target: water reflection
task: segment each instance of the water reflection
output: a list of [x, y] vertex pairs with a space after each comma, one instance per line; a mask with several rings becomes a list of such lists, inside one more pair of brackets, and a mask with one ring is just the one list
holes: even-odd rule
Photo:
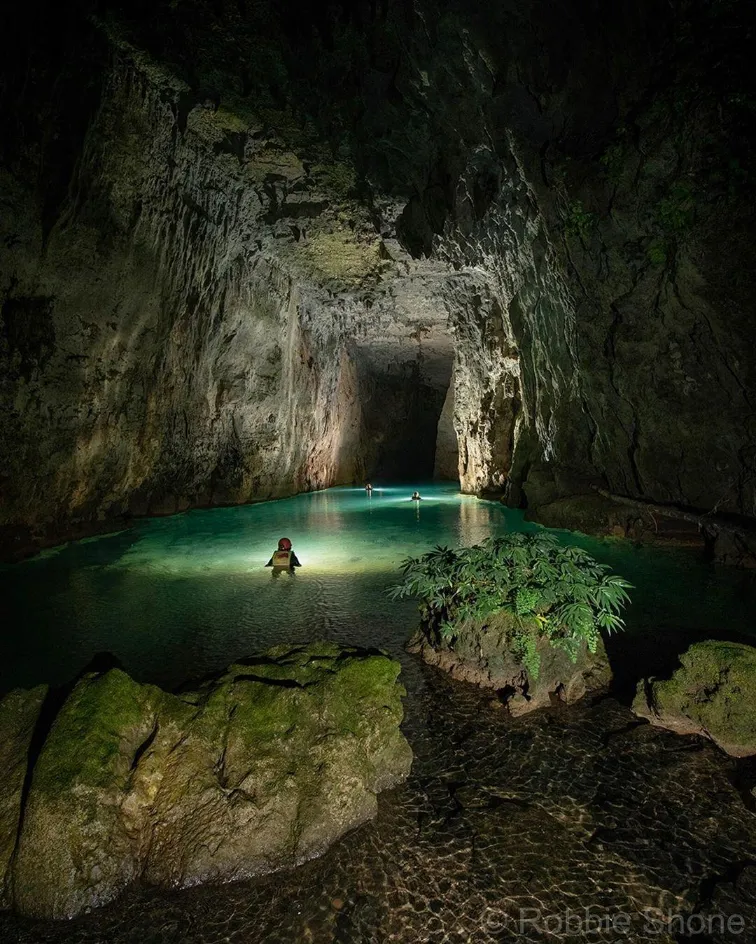
[[[13, 568], [0, 568], [0, 598], [7, 606], [0, 687], [69, 680], [98, 652], [112, 651], [134, 677], [171, 687], [270, 645], [326, 638], [346, 644], [383, 647], [402, 662], [402, 679], [407, 689], [405, 730], [416, 755], [412, 778], [401, 788], [381, 795], [379, 817], [300, 869], [247, 883], [168, 894], [133, 889], [111, 907], [71, 923], [43, 924], [0, 915], [0, 939], [27, 944], [131, 944], [135, 941], [270, 944], [295, 942], [471, 941], [482, 944], [527, 940], [510, 929], [521, 908], [557, 913], [584, 906], [637, 913], [649, 904], [684, 910], [699, 900], [701, 876], [738, 875], [737, 883], [718, 882], [702, 907], [727, 908], [715, 896], [738, 893], [731, 910], [756, 922], [755, 895], [740, 901], [756, 836], [756, 820], [732, 785], [732, 765], [712, 747], [637, 723], [628, 710], [611, 701], [509, 720], [488, 694], [452, 681], [404, 652], [403, 645], [418, 616], [413, 601], [390, 602], [385, 589], [395, 581], [399, 560], [440, 544], [477, 543], [492, 534], [535, 529], [517, 512], [458, 494], [452, 486], [425, 485], [422, 503], [410, 502], [408, 488], [340, 489], [257, 506], [201, 512], [140, 523], [128, 533], [70, 545]], [[626, 672], [628, 692], [635, 680], [628, 666], [677, 651], [697, 635], [752, 631], [754, 583], [741, 573], [710, 569], [689, 552], [667, 552], [560, 532], [560, 540], [579, 543], [635, 583], [626, 636], [612, 639], [614, 671]], [[296, 576], [273, 580], [264, 566], [281, 535], [289, 536], [304, 567]]]
[[[452, 484], [419, 486], [423, 501], [409, 500], [416, 485], [387, 487], [374, 484], [372, 498], [361, 488], [341, 488], [258, 505], [194, 512], [169, 518], [141, 521], [129, 532], [68, 545], [20, 565], [0, 569], [0, 598], [6, 607], [4, 656], [0, 661], [0, 689], [46, 681], [60, 683], [74, 677], [96, 652], [112, 651], [137, 678], [170, 685], [223, 667], [231, 660], [274, 643], [305, 641], [322, 635], [364, 645], [379, 645], [399, 654], [417, 618], [414, 603], [390, 604], [384, 590], [396, 580], [401, 560], [440, 545], [471, 544], [511, 530], [533, 530], [518, 511], [460, 494]], [[627, 620], [630, 631], [652, 637], [654, 646], [685, 633], [745, 633], [753, 631], [754, 584], [738, 572], [711, 569], [689, 552], [665, 552], [558, 531], [560, 539], [581, 544], [635, 584]], [[289, 537], [303, 566], [294, 578], [272, 580], [265, 565], [282, 534]]]

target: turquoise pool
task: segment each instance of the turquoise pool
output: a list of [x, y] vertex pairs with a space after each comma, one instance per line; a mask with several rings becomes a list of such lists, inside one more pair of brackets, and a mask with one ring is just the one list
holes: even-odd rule
[[[454, 681], [403, 650], [417, 617], [413, 602], [392, 603], [384, 590], [395, 582], [400, 559], [441, 543], [473, 542], [507, 530], [532, 529], [519, 512], [457, 493], [453, 485], [421, 485], [425, 498], [418, 509], [408, 499], [414, 486], [377, 490], [370, 500], [361, 489], [340, 488], [276, 502], [139, 521], [131, 531], [68, 545], [21, 564], [0, 569], [0, 597], [11, 611], [3, 622], [2, 686], [69, 682], [97, 653], [112, 652], [135, 677], [171, 686], [219, 669], [235, 658], [279, 642], [326, 638], [385, 648], [400, 659], [406, 692], [404, 729], [415, 755], [408, 782], [379, 796], [379, 816], [304, 866], [244, 882], [169, 892], [135, 886], [111, 905], [70, 922], [39, 922], [0, 913], [0, 939], [25, 944], [153, 944], [243, 942], [250, 944], [466, 941], [488, 944], [527, 939], [510, 931], [521, 908], [557, 915], [583, 901], [600, 910], [629, 912], [637, 922], [643, 908], [666, 902], [697, 902], [707, 877], [740, 874], [753, 846], [753, 816], [733, 786], [734, 766], [711, 746], [639, 723], [615, 698], [511, 718], [488, 693]], [[608, 640], [618, 696], [627, 703], [639, 675], [667, 664], [696, 636], [740, 636], [751, 633], [754, 595], [751, 575], [708, 567], [690, 552], [656, 550], [560, 532], [560, 539], [580, 543], [635, 583], [626, 633]], [[304, 566], [295, 576], [274, 578], [264, 565], [282, 535], [290, 537]], [[747, 889], [734, 904], [753, 924]], [[743, 795], [754, 785], [744, 772]]]
[[[371, 498], [360, 488], [339, 488], [256, 505], [191, 512], [167, 518], [140, 520], [129, 531], [61, 546], [23, 563], [0, 568], [0, 594], [5, 610], [0, 690], [46, 681], [56, 685], [71, 680], [97, 653], [110, 652], [138, 679], [173, 686], [222, 668], [235, 658], [280, 642], [295, 642], [324, 637], [363, 645], [380, 645], [398, 655], [416, 619], [414, 603], [389, 601], [384, 590], [395, 582], [400, 560], [440, 544], [476, 543], [489, 535], [536, 528], [517, 511], [461, 494], [453, 483], [419, 485], [423, 502], [408, 500], [416, 484], [376, 488]], [[655, 642], [683, 634], [739, 635], [752, 632], [755, 595], [752, 575], [708, 567], [691, 552], [636, 548], [626, 542], [594, 539], [559, 531], [562, 540], [580, 543], [636, 585], [627, 623], [633, 636], [642, 635]], [[264, 565], [282, 535], [290, 537], [303, 566], [295, 576], [275, 579]]]

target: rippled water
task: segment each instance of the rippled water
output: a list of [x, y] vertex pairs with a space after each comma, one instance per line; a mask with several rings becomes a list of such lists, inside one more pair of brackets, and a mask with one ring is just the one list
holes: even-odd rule
[[[127, 532], [63, 546], [22, 564], [0, 569], [0, 595], [11, 610], [8, 659], [2, 665], [2, 688], [42, 681], [66, 682], [98, 652], [111, 651], [136, 678], [171, 685], [220, 669], [235, 658], [275, 643], [323, 638], [398, 647], [413, 621], [413, 604], [390, 605], [383, 590], [395, 580], [400, 559], [442, 543], [473, 543], [509, 527], [507, 512], [497, 504], [459, 495], [453, 486], [427, 485], [422, 503], [408, 501], [412, 488], [377, 488], [370, 499], [362, 489], [340, 488], [252, 506], [192, 512], [168, 518], [142, 520]], [[276, 580], [265, 566], [281, 535], [288, 535], [303, 566], [293, 577], [282, 575]]]
[[[612, 928], [572, 936], [577, 941], [672, 941], [642, 919], [644, 908], [659, 907], [666, 913], [745, 914], [751, 936], [711, 936], [714, 941], [756, 941], [756, 816], [742, 788], [744, 773], [709, 744], [639, 725], [627, 708], [612, 700], [511, 719], [484, 693], [452, 681], [402, 650], [417, 617], [412, 602], [391, 603], [386, 595], [401, 559], [439, 544], [473, 543], [506, 530], [533, 529], [518, 512], [458, 494], [452, 485], [426, 485], [419, 508], [407, 499], [413, 487], [365, 491], [344, 488], [248, 507], [196, 512], [140, 522], [130, 532], [65, 546], [23, 564], [0, 569], [0, 596], [10, 612], [3, 629], [2, 687], [69, 681], [97, 652], [112, 651], [135, 677], [169, 686], [223, 667], [235, 658], [274, 644], [322, 638], [384, 647], [401, 660], [407, 694], [405, 730], [416, 756], [410, 781], [381, 797], [379, 819], [334, 846], [324, 857], [289, 873], [231, 886], [169, 894], [135, 890], [107, 909], [68, 924], [50, 925], [0, 916], [0, 940], [28, 944], [189, 944], [322, 942], [326, 944], [552, 941], [566, 935], [516, 923], [522, 909], [542, 908], [544, 917], [586, 907], [634, 916], [631, 936]], [[751, 575], [706, 567], [692, 552], [634, 548], [625, 542], [599, 541], [561, 531], [560, 539], [580, 543], [636, 584], [625, 637], [613, 637], [610, 653], [616, 673], [628, 683], [700, 635], [742, 636], [753, 631], [754, 591]], [[275, 579], [263, 566], [283, 534], [290, 537], [303, 566], [299, 573]]]
[[[193, 512], [173, 517], [138, 521], [128, 532], [62, 546], [21, 564], [0, 568], [0, 599], [8, 614], [2, 636], [5, 654], [0, 667], [0, 690], [46, 681], [55, 684], [69, 681], [99, 652], [112, 652], [134, 677], [170, 686], [222, 668], [235, 658], [278, 642], [296, 642], [325, 637], [350, 643], [380, 645], [399, 653], [416, 617], [413, 603], [391, 603], [384, 592], [396, 579], [399, 561], [439, 544], [471, 544], [509, 530], [534, 530], [518, 511], [458, 493], [452, 484], [422, 486], [422, 503], [407, 500], [414, 486], [378, 488], [370, 499], [362, 489], [340, 488], [264, 504]], [[599, 541], [559, 531], [561, 540], [579, 542], [637, 585], [627, 623], [634, 632], [651, 634], [658, 642], [678, 630], [737, 633], [751, 632], [755, 597], [751, 575], [706, 567], [692, 552], [638, 549], [623, 541]], [[303, 566], [294, 576], [275, 579], [264, 566], [282, 534], [290, 537]]]

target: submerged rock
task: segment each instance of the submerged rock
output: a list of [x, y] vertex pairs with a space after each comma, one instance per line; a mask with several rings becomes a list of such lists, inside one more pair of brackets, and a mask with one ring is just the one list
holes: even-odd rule
[[683, 734], [699, 734], [709, 738], [730, 755], [740, 757], [756, 754], [756, 648], [731, 642], [707, 641], [693, 645], [680, 656], [681, 666], [669, 680], [648, 679], [640, 682], [633, 706], [636, 714], [647, 719], [653, 724]]
[[381, 654], [320, 643], [306, 647], [280, 648], [230, 667], [224, 675], [193, 692], [171, 695], [149, 685], [139, 685], [118, 669], [81, 679], [54, 722], [35, 767], [13, 870], [13, 905], [23, 914], [39, 917], [68, 918], [114, 899], [126, 885], [137, 879], [168, 888], [238, 879], [292, 865], [317, 855], [347, 831], [376, 816], [378, 793], [408, 776], [413, 754], [399, 729], [402, 713], [399, 665]]
[[8, 907], [11, 901], [10, 876], [10, 866], [18, 835], [24, 788], [27, 775], [29, 751], [43, 701], [47, 693], [47, 687], [43, 685], [28, 691], [14, 690], [0, 700], [0, 769], [2, 776], [0, 783], [0, 909]]
[[539, 641], [537, 649], [541, 665], [536, 679], [513, 650], [511, 638], [512, 615], [503, 610], [493, 618], [484, 623], [467, 623], [455, 638], [452, 648], [448, 643], [431, 641], [423, 631], [418, 632], [408, 643], [408, 651], [420, 654], [425, 661], [442, 669], [458, 680], [496, 690], [512, 714], [518, 715], [549, 705], [555, 700], [571, 704], [591, 693], [597, 694], [608, 689], [612, 674], [603, 644], [600, 640], [596, 652], [592, 654], [583, 642], [574, 662], [563, 649], [555, 648], [545, 638]]

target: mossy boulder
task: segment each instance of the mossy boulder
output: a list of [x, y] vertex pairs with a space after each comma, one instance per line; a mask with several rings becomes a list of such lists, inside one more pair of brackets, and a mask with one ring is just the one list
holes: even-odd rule
[[709, 738], [731, 756], [742, 757], [756, 754], [756, 648], [736, 643], [713, 641], [705, 641], [691, 646], [680, 658], [681, 665], [669, 680], [650, 679], [641, 681], [633, 705], [634, 712], [654, 724], [682, 734], [699, 734]]
[[200, 694], [201, 708], [185, 729], [183, 739], [163, 762], [165, 773], [152, 805], [156, 824], [144, 874], [149, 882], [167, 887], [244, 878], [314, 857], [350, 829], [376, 816], [378, 792], [399, 782], [409, 773], [412, 753], [398, 726], [402, 719], [401, 690], [396, 681], [400, 666], [381, 654], [368, 654], [323, 643], [303, 649], [273, 649], [264, 656], [231, 666], [225, 675]]
[[319, 854], [344, 833], [377, 815], [377, 793], [400, 782], [409, 772], [413, 755], [398, 727], [403, 716], [398, 664], [381, 654], [320, 643], [305, 647], [281, 647], [234, 665], [221, 676], [195, 691], [172, 695], [134, 681], [118, 670], [83, 678], [64, 705], [50, 731], [35, 767], [14, 867], [14, 905], [21, 913], [41, 917], [69, 917], [114, 899], [127, 884], [136, 880], [168, 888], [239, 879], [293, 865]]
[[11, 692], [0, 700], [0, 770], [2, 774], [0, 781], [0, 909], [8, 908], [11, 902], [10, 866], [18, 835], [24, 787], [27, 774], [29, 754], [33, 736], [43, 702], [47, 693], [47, 687], [43, 685], [29, 691], [17, 690]]
[[122, 811], [139, 750], [156, 727], [163, 692], [151, 686], [142, 686], [117, 668], [102, 674], [88, 674], [79, 681], [57, 715], [35, 764], [13, 868], [13, 903], [19, 912], [35, 917], [66, 918], [110, 900], [140, 874], [131, 825]]
[[541, 665], [536, 676], [529, 670], [518, 654], [514, 639], [514, 622], [517, 618], [507, 610], [502, 610], [481, 622], [467, 622], [460, 627], [452, 642], [442, 640], [421, 629], [410, 641], [408, 649], [421, 655], [425, 661], [448, 672], [453, 678], [497, 691], [511, 713], [519, 715], [551, 704], [556, 701], [571, 704], [589, 694], [598, 694], [607, 690], [613, 677], [603, 643], [599, 640], [595, 653], [590, 652], [583, 641], [573, 660], [566, 651], [541, 638], [536, 646]]

